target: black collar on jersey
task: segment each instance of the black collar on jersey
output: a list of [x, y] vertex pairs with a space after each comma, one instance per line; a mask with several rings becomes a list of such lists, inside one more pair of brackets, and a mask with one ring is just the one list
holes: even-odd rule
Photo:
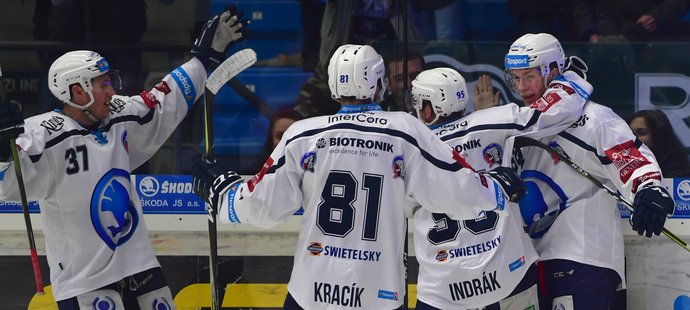
[[382, 111], [382, 109], [379, 103], [367, 103], [365, 104], [357, 104], [353, 105], [347, 104], [342, 105], [341, 109], [336, 113], [338, 114], [357, 113], [371, 111]]

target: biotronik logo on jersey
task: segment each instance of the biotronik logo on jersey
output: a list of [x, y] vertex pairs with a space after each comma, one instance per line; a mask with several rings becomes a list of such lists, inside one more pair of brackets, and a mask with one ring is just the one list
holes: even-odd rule
[[134, 206], [131, 202], [129, 193], [130, 183], [130, 176], [128, 172], [124, 170], [115, 168], [111, 170], [102, 177], [96, 185], [93, 192], [91, 200], [90, 211], [92, 224], [97, 233], [106, 244], [113, 250], [127, 242], [135, 232], [139, 221], [139, 216]]

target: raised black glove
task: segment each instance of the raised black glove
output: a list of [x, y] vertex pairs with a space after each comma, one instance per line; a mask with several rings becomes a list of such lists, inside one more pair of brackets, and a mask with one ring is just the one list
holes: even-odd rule
[[675, 207], [675, 203], [666, 189], [663, 187], [650, 184], [639, 190], [635, 197], [634, 204], [634, 211], [632, 215], [632, 227], [640, 236], [644, 233], [647, 237], [651, 237], [652, 233], [659, 235], [663, 228], [667, 215], [672, 214]]
[[24, 132], [24, 121], [22, 113], [22, 106], [18, 101], [11, 100], [11, 101], [0, 103], [0, 161], [7, 162], [11, 156], [11, 151], [9, 143], [10, 139], [16, 139], [20, 134]]
[[236, 183], [242, 182], [242, 178], [234, 172], [229, 170], [225, 165], [215, 162], [210, 162], [202, 158], [196, 158], [192, 166], [193, 186], [195, 193], [210, 205], [210, 209], [207, 210], [211, 216], [215, 216], [220, 206], [218, 202], [219, 197], [229, 188]]
[[247, 20], [241, 20], [243, 12], [233, 5], [229, 5], [221, 14], [214, 16], [205, 23], [203, 28], [194, 43], [191, 53], [199, 59], [207, 68], [214, 69], [226, 58], [226, 54], [231, 44], [239, 41], [246, 37], [246, 25], [250, 22]]
[[588, 71], [588, 67], [586, 63], [580, 58], [577, 56], [569, 56], [571, 57], [566, 57], [563, 71], [572, 71], [579, 75], [582, 78], [586, 80], [587, 76], [586, 72]]
[[526, 192], [526, 188], [524, 182], [520, 178], [518, 174], [511, 168], [507, 167], [500, 166], [490, 171], [483, 172], [483, 174], [487, 175], [497, 182], [501, 187], [508, 197], [510, 197], [509, 201], [513, 202], [517, 202], [523, 198]]

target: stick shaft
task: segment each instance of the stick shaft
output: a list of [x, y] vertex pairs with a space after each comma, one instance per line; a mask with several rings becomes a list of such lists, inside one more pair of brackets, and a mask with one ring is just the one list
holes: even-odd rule
[[[29, 241], [30, 253], [36, 288], [37, 292], [42, 295], [44, 291], [41, 272], [35, 242], [35, 238], [33, 232], [29, 210], [26, 192], [25, 188], [15, 139], [10, 139], [9, 144], [12, 156], [12, 161], [14, 166], [21, 199], [22, 211]], [[4, 104], [7, 98], [4, 79], [1, 67], [0, 68], [0, 98]]]
[[[617, 192], [607, 186], [572, 161], [568, 158], [547, 145], [537, 140], [526, 137], [517, 137], [515, 140], [515, 147], [530, 146], [534, 146], [542, 149], [559, 158], [559, 159], [567, 164], [574, 170], [598, 187], [606, 191], [610, 195], [625, 205], [630, 211], [634, 211], [633, 204], [628, 201]], [[687, 251], [690, 251], [688, 244], [673, 233], [665, 228], [663, 228], [662, 233]]]

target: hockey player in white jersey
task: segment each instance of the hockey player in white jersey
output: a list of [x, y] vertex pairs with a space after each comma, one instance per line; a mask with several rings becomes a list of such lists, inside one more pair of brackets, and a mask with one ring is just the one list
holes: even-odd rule
[[[608, 309], [617, 287], [625, 282], [622, 222], [615, 200], [555, 157], [539, 148], [517, 148], [512, 162], [521, 170], [521, 175], [527, 186], [527, 195], [519, 204], [528, 231], [543, 264], [545, 295], [543, 307], [549, 309]], [[590, 101], [585, 106], [582, 117], [565, 130], [555, 135], [538, 140], [567, 156], [575, 163], [608, 186], [617, 189], [623, 196], [634, 201], [633, 229], [648, 237], [659, 234], [667, 216], [674, 210], [674, 202], [662, 184], [660, 170], [651, 151], [636, 138], [625, 122], [609, 108]], [[545, 80], [563, 71], [565, 58], [561, 55], [552, 55], [543, 51], [560, 44], [557, 39], [547, 33], [525, 34], [512, 44], [505, 58], [506, 80], [522, 98], [526, 107], [533, 104], [545, 93]], [[548, 57], [548, 63], [539, 60]]]
[[221, 209], [218, 214], [222, 222], [247, 223], [262, 227], [270, 227], [285, 221], [303, 205], [304, 213], [285, 304], [285, 309], [396, 309], [402, 307], [405, 294], [403, 254], [407, 217], [415, 206], [420, 204], [435, 212], [447, 212], [463, 218], [475, 218], [480, 212], [503, 208], [509, 197], [522, 195], [521, 182], [514, 172], [508, 171], [493, 179], [462, 166], [463, 159], [415, 118], [407, 113], [382, 111], [378, 103], [385, 90], [383, 59], [372, 47], [364, 45], [343, 45], [336, 50], [329, 63], [329, 84], [333, 98], [342, 103], [342, 109], [335, 115], [316, 117], [296, 122], [288, 129], [260, 172], [247, 182], [220, 164], [198, 160], [193, 167], [195, 189], [212, 207]]
[[[524, 232], [519, 210], [516, 205], [501, 212], [487, 211], [478, 218], [452, 219], [444, 214], [421, 209], [414, 213], [415, 254], [420, 266], [417, 284], [417, 309], [467, 309], [488, 306], [492, 309], [527, 309], [538, 306], [538, 279], [536, 267], [537, 254], [529, 238]], [[549, 85], [544, 95], [532, 105], [523, 108], [513, 103], [475, 112], [463, 117], [467, 99], [467, 88], [465, 80], [457, 71], [449, 68], [437, 68], [423, 71], [412, 83], [412, 93], [417, 116], [443, 140], [461, 154], [473, 168], [479, 171], [493, 171], [512, 168], [500, 166], [505, 151], [504, 142], [508, 137], [528, 132], [534, 135], [561, 131], [579, 118], [583, 107], [592, 91], [592, 86], [574, 72], [569, 71], [548, 81]]]
[[15, 138], [28, 199], [38, 201], [40, 206], [53, 294], [60, 309], [175, 309], [173, 299], [149, 239], [140, 203], [130, 181], [130, 172], [147, 161], [167, 139], [203, 92], [207, 73], [203, 63], [219, 62], [231, 42], [241, 38], [241, 23], [229, 10], [212, 19], [192, 51], [196, 56], [167, 75], [151, 90], [132, 97], [116, 95], [115, 91], [117, 79], [105, 58], [93, 51], [75, 51], [64, 54], [51, 65], [49, 72], [49, 89], [63, 104], [62, 108], [23, 120], [20, 109], [13, 103], [0, 104], [0, 200], [20, 201], [18, 186], [10, 156], [9, 139]]

